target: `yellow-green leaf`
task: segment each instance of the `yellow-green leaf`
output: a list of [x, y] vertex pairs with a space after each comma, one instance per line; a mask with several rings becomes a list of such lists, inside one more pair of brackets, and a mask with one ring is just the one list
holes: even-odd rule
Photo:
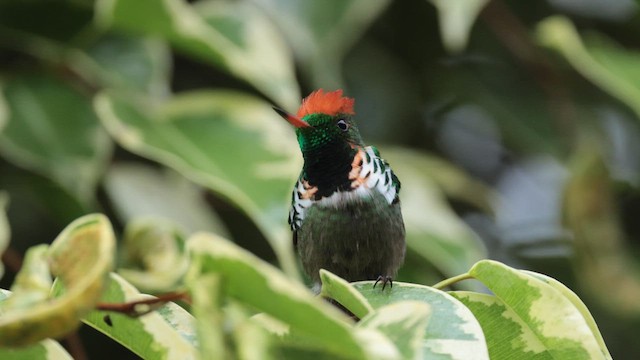
[[333, 299], [335, 300], [350, 311], [356, 316], [361, 319], [374, 310], [373, 309], [364, 296], [354, 288], [345, 280], [330, 272], [324, 269], [320, 269], [320, 279], [322, 285], [320, 295], [324, 297]]
[[189, 264], [189, 259], [186, 249], [184, 236], [181, 230], [169, 222], [159, 219], [141, 218], [127, 224], [122, 241], [122, 264], [117, 272], [137, 288], [149, 292], [167, 292], [175, 289], [179, 284], [182, 278], [187, 271]]
[[[55, 288], [51, 295], [26, 307], [16, 304], [12, 307], [4, 308], [0, 321], [0, 346], [22, 346], [32, 344], [49, 337], [54, 338], [63, 336], [79, 326], [81, 317], [88, 313], [95, 305], [101, 296], [109, 272], [113, 266], [115, 241], [111, 225], [105, 216], [97, 214], [91, 214], [78, 219], [67, 226], [53, 242], [46, 253], [46, 260], [37, 255], [38, 260], [45, 264], [36, 264], [39, 284], [47, 278], [43, 267], [48, 264], [52, 275], [57, 277]], [[36, 255], [45, 248], [35, 248]], [[30, 266], [25, 272], [35, 268]]]
[[597, 340], [589, 325], [581, 313], [565, 295], [552, 286], [532, 276], [495, 261], [483, 260], [472, 267], [469, 274], [484, 284], [517, 316], [516, 322], [528, 328], [532, 335], [527, 337], [527, 341], [520, 346], [535, 355], [542, 356], [548, 356], [553, 359], [580, 359], [584, 358], [595, 359], [605, 359]]

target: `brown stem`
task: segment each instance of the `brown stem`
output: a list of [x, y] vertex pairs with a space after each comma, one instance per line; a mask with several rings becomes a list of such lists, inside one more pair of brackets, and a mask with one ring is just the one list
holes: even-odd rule
[[180, 300], [187, 302], [191, 301], [188, 292], [173, 292], [160, 295], [154, 298], [147, 299], [129, 302], [127, 303], [97, 303], [96, 310], [121, 313], [131, 317], [138, 317], [149, 313], [158, 309], [168, 302]]

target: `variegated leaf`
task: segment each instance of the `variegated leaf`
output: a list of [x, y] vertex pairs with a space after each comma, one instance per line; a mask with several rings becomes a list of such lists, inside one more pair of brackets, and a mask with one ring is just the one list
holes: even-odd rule
[[[113, 266], [115, 241], [111, 225], [104, 215], [92, 214], [80, 218], [68, 225], [46, 250], [45, 245], [32, 249], [33, 259], [27, 259], [33, 262], [23, 270], [27, 275], [21, 280], [22, 275], [18, 274], [19, 283], [13, 296], [22, 297], [18, 292], [28, 291], [29, 302], [14, 302], [9, 297], [0, 317], [0, 346], [21, 346], [33, 344], [48, 337], [58, 338], [80, 326], [80, 319], [94, 307], [102, 293], [107, 275]], [[50, 287], [49, 269], [52, 276], [57, 277], [51, 294], [45, 292], [45, 287]]]
[[122, 146], [135, 153], [155, 160], [175, 169], [197, 183], [210, 189], [240, 208], [253, 220], [269, 241], [286, 273], [293, 277], [299, 277], [292, 249], [290, 233], [286, 225], [287, 200], [290, 199], [291, 189], [301, 166], [301, 160], [293, 131], [273, 110], [269, 104], [252, 96], [226, 91], [202, 91], [183, 94], [174, 98], [160, 109], [149, 103], [135, 102], [128, 98], [104, 94], [98, 96], [95, 105], [102, 122], [111, 134]]
[[121, 254], [122, 264], [117, 272], [137, 288], [147, 292], [167, 292], [173, 290], [179, 285], [182, 278], [187, 271], [189, 264], [189, 258], [186, 250], [185, 237], [181, 230], [167, 220], [147, 218], [140, 218], [129, 223], [125, 229], [122, 241], [122, 249]]
[[422, 359], [424, 355], [422, 349], [423, 342], [428, 321], [431, 316], [431, 306], [426, 303], [417, 301], [401, 301], [380, 307], [363, 318], [357, 325], [358, 327], [378, 329], [390, 339], [395, 345], [399, 351], [403, 359]]
[[188, 246], [191, 252], [194, 266], [190, 276], [211, 273], [218, 274], [223, 280], [223, 287], [229, 296], [241, 302], [267, 314], [289, 325], [292, 330], [310, 337], [316, 343], [321, 344], [326, 351], [332, 352], [337, 356], [364, 359], [367, 355], [372, 338], [378, 342], [377, 348], [382, 350], [392, 346], [379, 332], [372, 331], [352, 332], [347, 318], [336, 309], [316, 298], [301, 284], [288, 279], [278, 270], [247, 251], [228, 241], [213, 234], [201, 233], [192, 236], [188, 241]]
[[[177, 48], [245, 80], [284, 107], [296, 107], [300, 97], [295, 77], [291, 55], [276, 29], [261, 12], [246, 3], [238, 2], [202, 2], [193, 6], [181, 0], [139, 0], [132, 2], [125, 0], [103, 0], [96, 3], [97, 19], [100, 24], [139, 33], [164, 37]], [[155, 21], [140, 21], [140, 18], [155, 19]]]
[[559, 358], [564, 359], [606, 359], [589, 325], [582, 314], [562, 292], [545, 282], [535, 277], [492, 260], [483, 260], [474, 265], [469, 272], [471, 276], [480, 281], [492, 291], [495, 295], [517, 318], [516, 322], [526, 327], [532, 333], [521, 347], [532, 356], [548, 356], [553, 359]]
[[[132, 318], [123, 314], [100, 311], [93, 311], [83, 318], [83, 322], [101, 332], [124, 346], [139, 356], [145, 359], [196, 359], [198, 342], [195, 330], [195, 322], [192, 316], [185, 310], [173, 303], [168, 303], [155, 311], [136, 318]], [[101, 303], [125, 303], [150, 298], [150, 295], [141, 294], [138, 290], [117, 274], [111, 272], [108, 285], [101, 299]]]
[[379, 287], [373, 288], [373, 282], [358, 282], [353, 284], [365, 297], [375, 309], [390, 303], [409, 300], [425, 302], [431, 306], [431, 316], [425, 330], [425, 334], [422, 343], [422, 353], [424, 358], [430, 358], [447, 357], [453, 359], [488, 359], [488, 353], [483, 332], [473, 313], [460, 302], [447, 293], [428, 287], [420, 285], [398, 282], [393, 282], [393, 288], [382, 291]]

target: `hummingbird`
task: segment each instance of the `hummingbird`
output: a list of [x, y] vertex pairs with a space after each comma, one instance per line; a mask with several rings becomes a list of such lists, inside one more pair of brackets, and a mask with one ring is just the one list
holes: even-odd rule
[[392, 280], [405, 257], [405, 231], [399, 197], [400, 181], [375, 147], [364, 144], [354, 118], [354, 99], [343, 96], [343, 90], [328, 92], [320, 89], [305, 97], [295, 116], [275, 107], [277, 113], [295, 127], [298, 142], [304, 161], [303, 167], [292, 193], [292, 202], [288, 219], [293, 235], [293, 244], [306, 274], [319, 286], [319, 269], [326, 269], [348, 281], [375, 280], [374, 287], [381, 281], [383, 291], [387, 284], [393, 285]]

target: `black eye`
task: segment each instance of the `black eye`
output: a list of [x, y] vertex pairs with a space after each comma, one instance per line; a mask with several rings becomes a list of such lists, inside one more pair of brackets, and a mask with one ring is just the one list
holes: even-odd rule
[[336, 123], [337, 127], [341, 129], [343, 131], [347, 131], [349, 129], [349, 125], [343, 118]]

